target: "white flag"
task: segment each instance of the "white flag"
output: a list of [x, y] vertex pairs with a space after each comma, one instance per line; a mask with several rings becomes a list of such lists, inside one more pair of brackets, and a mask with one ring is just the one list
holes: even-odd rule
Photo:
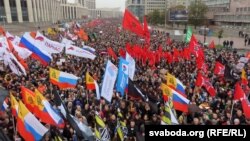
[[106, 66], [103, 82], [102, 83], [101, 96], [107, 100], [107, 101], [111, 102], [112, 97], [113, 93], [114, 86], [117, 76], [118, 72], [118, 68], [110, 61], [108, 59], [108, 62]]
[[94, 60], [96, 56], [97, 55], [95, 55], [91, 53], [90, 52], [78, 47], [71, 45], [66, 45], [66, 54], [72, 55], [85, 58], [90, 58], [88, 59]]
[[130, 79], [133, 80], [135, 72], [135, 61], [126, 51], [126, 61], [129, 63], [128, 68], [128, 74]]

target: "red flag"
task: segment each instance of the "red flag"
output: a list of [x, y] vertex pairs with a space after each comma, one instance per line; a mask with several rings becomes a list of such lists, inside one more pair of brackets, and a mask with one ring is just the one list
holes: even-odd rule
[[214, 88], [211, 83], [210, 84], [209, 78], [207, 78], [201, 75], [203, 74], [199, 73], [197, 76], [196, 85], [197, 86], [199, 87], [204, 86], [207, 91], [210, 95], [210, 96], [214, 97], [216, 94], [216, 92]]
[[201, 73], [199, 73], [198, 72], [197, 77], [195, 85], [198, 87], [201, 87], [203, 84], [203, 78]]
[[246, 119], [250, 119], [250, 105], [248, 99], [243, 99], [241, 102], [243, 111]]
[[219, 62], [217, 60], [215, 64], [214, 73], [215, 75], [224, 76], [225, 66]]
[[150, 33], [148, 29], [148, 24], [147, 23], [146, 16], [144, 16], [144, 35], [146, 40], [149, 45], [150, 41]]
[[138, 35], [139, 36], [145, 37], [144, 36], [144, 32], [143, 28], [140, 23], [138, 19], [136, 19], [136, 18], [130, 11], [126, 9], [124, 14], [123, 21], [122, 26], [123, 24], [123, 28], [128, 30]]
[[111, 47], [110, 46], [107, 50], [108, 54], [114, 59], [117, 60], [119, 58], [117, 56]]
[[126, 51], [122, 48], [119, 49], [119, 54], [121, 57], [125, 59], [126, 57]]
[[191, 58], [190, 59], [191, 55], [190, 57], [190, 52], [188, 47], [186, 47], [185, 49], [184, 47], [183, 54], [183, 58], [187, 60], [190, 60]]
[[192, 35], [189, 45], [190, 52], [193, 53], [197, 58], [199, 56], [200, 50], [200, 46], [197, 41], [194, 35]]
[[240, 100], [240, 99], [245, 97], [245, 94], [242, 88], [239, 83], [236, 83], [235, 87], [234, 96], [234, 100]]
[[215, 44], [214, 41], [212, 41], [209, 46], [210, 49], [214, 49], [215, 48]]
[[179, 51], [175, 48], [174, 47], [173, 54], [173, 59], [176, 63], [177, 62], [179, 61]]
[[167, 46], [168, 45], [171, 45], [172, 43], [172, 41], [170, 37], [168, 37], [166, 41]]
[[167, 52], [165, 52], [165, 57], [168, 63], [171, 64], [173, 61], [173, 55], [172, 57], [171, 53]]

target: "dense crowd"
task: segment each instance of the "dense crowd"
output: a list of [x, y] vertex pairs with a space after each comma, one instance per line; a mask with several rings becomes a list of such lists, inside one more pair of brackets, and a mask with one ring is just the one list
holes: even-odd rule
[[[127, 140], [132, 141], [144, 141], [145, 132], [145, 125], [160, 125], [162, 117], [164, 113], [163, 109], [164, 104], [160, 87], [162, 82], [164, 82], [162, 75], [163, 70], [172, 74], [184, 83], [186, 87], [186, 93], [191, 105], [198, 107], [198, 109], [184, 113], [177, 111], [177, 118], [180, 125], [250, 125], [250, 119], [246, 119], [240, 103], [241, 102], [233, 102], [234, 86], [236, 80], [228, 81], [213, 74], [215, 61], [220, 55], [229, 62], [232, 68], [235, 68], [237, 62], [241, 56], [232, 50], [214, 50], [204, 47], [205, 56], [205, 60], [208, 66], [208, 72], [206, 75], [211, 81], [216, 90], [216, 97], [211, 97], [205, 89], [195, 87], [196, 78], [198, 71], [196, 67], [196, 61], [194, 55], [189, 62], [181, 58], [178, 62], [168, 63], [163, 59], [156, 63], [154, 68], [148, 65], [143, 65], [142, 61], [136, 61], [136, 69], [134, 83], [143, 91], [159, 102], [157, 106], [159, 110], [156, 114], [147, 101], [139, 100], [135, 100], [129, 97], [121, 97], [115, 90], [110, 104], [102, 98], [100, 101], [96, 100], [95, 91], [86, 90], [85, 77], [87, 70], [101, 86], [103, 76], [105, 71], [105, 64], [109, 58], [116, 66], [119, 60], [115, 60], [105, 53], [108, 47], [112, 47], [118, 56], [119, 54], [119, 49], [125, 47], [127, 43], [145, 46], [145, 41], [136, 35], [127, 31], [121, 29], [121, 21], [116, 19], [106, 19], [102, 22], [94, 27], [85, 27], [83, 23], [82, 26], [87, 33], [96, 33], [97, 37], [91, 41], [85, 42], [85, 44], [96, 49], [97, 56], [95, 60], [91, 60], [63, 54], [57, 54], [53, 55], [53, 60], [49, 66], [65, 72], [71, 73], [80, 77], [80, 79], [75, 89], [61, 90], [57, 87], [49, 82], [49, 67], [45, 67], [35, 60], [30, 57], [27, 61], [29, 68], [27, 72], [27, 76], [17, 76], [11, 72], [9, 68], [5, 66], [1, 61], [0, 83], [3, 87], [13, 92], [15, 97], [21, 99], [20, 90], [20, 86], [24, 86], [32, 90], [38, 89], [49, 101], [53, 105], [55, 105], [54, 93], [58, 92], [70, 112], [79, 119], [94, 129], [95, 125], [95, 112], [98, 111], [108, 128], [112, 140], [119, 140], [115, 131], [117, 119], [117, 109], [119, 108], [124, 117], [128, 129]], [[157, 50], [160, 44], [164, 51], [170, 51], [174, 48], [181, 50], [187, 46], [186, 42], [178, 41], [173, 41], [169, 46], [166, 42], [168, 34], [164, 31], [160, 31], [151, 29], [151, 41], [150, 50]], [[67, 123], [64, 129], [59, 129], [49, 125], [44, 125], [50, 129], [43, 140], [59, 140], [55, 137], [58, 136], [65, 140], [72, 140], [75, 138], [74, 129]], [[0, 114], [0, 124], [3, 130], [11, 139], [22, 140], [16, 131], [14, 123], [10, 110], [5, 111]], [[56, 35], [45, 35], [51, 39], [60, 42], [65, 33], [58, 31]], [[250, 76], [250, 63], [246, 63], [245, 69], [248, 76]], [[61, 58], [65, 58], [65, 62], [60, 65], [56, 64]], [[74, 43], [81, 48], [82, 41], [78, 40]], [[73, 28], [68, 30], [73, 33]], [[245, 91], [248, 97], [249, 92]]]

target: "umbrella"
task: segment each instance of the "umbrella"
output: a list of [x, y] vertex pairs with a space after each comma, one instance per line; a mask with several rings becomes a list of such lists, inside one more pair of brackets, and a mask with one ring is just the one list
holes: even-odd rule
[[200, 112], [202, 110], [195, 104], [190, 104], [189, 103], [188, 108], [189, 113], [193, 113]]

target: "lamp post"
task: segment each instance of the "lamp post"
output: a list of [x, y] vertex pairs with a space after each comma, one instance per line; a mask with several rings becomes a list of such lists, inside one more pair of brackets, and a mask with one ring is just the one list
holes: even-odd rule
[[206, 40], [206, 33], [207, 31], [206, 30], [207, 26], [204, 26], [204, 42], [203, 46], [205, 46]]

